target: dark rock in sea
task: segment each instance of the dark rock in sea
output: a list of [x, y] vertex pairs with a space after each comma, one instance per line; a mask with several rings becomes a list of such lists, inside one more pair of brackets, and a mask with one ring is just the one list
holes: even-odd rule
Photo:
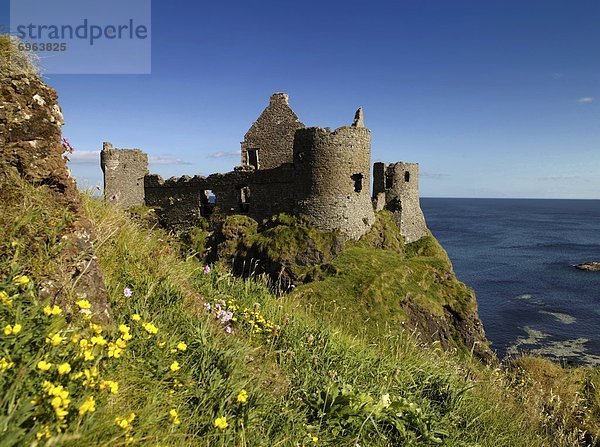
[[590, 262], [587, 262], [576, 265], [575, 264], [575, 268], [580, 269], [578, 270], [593, 271], [600, 271], [600, 261], [594, 261]]

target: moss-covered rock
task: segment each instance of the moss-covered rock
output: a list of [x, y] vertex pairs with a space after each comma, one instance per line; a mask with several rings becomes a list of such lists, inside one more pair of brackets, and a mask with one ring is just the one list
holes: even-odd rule
[[375, 223], [367, 233], [356, 243], [359, 246], [365, 246], [393, 251], [400, 254], [404, 254], [404, 237], [400, 234], [400, 230], [394, 219], [393, 214], [386, 209], [377, 213]]
[[493, 358], [477, 314], [477, 305], [473, 291], [455, 278], [446, 254], [432, 236], [428, 236], [426, 241], [421, 243], [421, 247], [428, 247], [422, 252], [436, 256], [423, 256], [415, 255], [419, 250], [406, 248], [413, 255], [408, 259], [403, 254], [392, 251], [358, 246], [347, 248], [331, 263], [335, 274], [325, 276], [311, 283], [299, 286], [292, 294], [293, 299], [306, 303], [324, 314], [335, 315], [335, 320], [346, 328], [361, 328], [357, 335], [368, 333], [376, 338], [405, 330], [416, 330], [426, 342], [438, 342], [446, 349], [454, 348], [471, 350], [480, 357], [487, 359]]

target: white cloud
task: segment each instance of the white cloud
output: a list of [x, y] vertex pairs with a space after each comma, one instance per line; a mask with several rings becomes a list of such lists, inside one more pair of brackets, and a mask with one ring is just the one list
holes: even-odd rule
[[213, 153], [208, 156], [210, 158], [216, 159], [225, 158], [230, 158], [237, 157], [241, 156], [240, 151], [230, 151], [226, 152], [222, 151], [218, 151]]
[[76, 150], [71, 154], [67, 154], [71, 164], [98, 164], [99, 166], [100, 160], [100, 156], [99, 158], [100, 151], [94, 151]]
[[578, 103], [582, 104], [586, 104], [594, 102], [594, 98], [592, 97], [582, 97], [577, 100]]

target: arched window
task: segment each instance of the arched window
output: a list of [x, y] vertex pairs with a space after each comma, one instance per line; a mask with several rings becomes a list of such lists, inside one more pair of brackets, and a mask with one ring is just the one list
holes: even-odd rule
[[405, 170], [404, 178], [405, 182], [409, 182], [410, 180], [410, 172], [406, 171]]

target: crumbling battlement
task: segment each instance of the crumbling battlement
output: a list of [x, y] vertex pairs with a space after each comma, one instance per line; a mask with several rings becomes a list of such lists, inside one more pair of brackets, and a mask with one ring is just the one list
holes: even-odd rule
[[144, 179], [145, 205], [156, 208], [159, 221], [165, 226], [171, 228], [183, 228], [195, 225], [201, 215], [209, 215], [212, 209], [207, 193], [208, 188], [205, 177], [196, 176], [192, 177], [185, 176], [178, 178], [171, 178], [165, 181], [158, 175], [147, 175]]
[[104, 193], [106, 198], [113, 202], [118, 203], [126, 207], [138, 205], [143, 205], [145, 201], [144, 182], [144, 178], [148, 173], [148, 158], [147, 154], [138, 149], [124, 149], [120, 150], [114, 149], [111, 143], [105, 142], [101, 154], [101, 167], [104, 173]]
[[408, 243], [415, 241], [426, 235], [427, 228], [424, 216], [420, 207], [418, 183], [418, 164], [400, 162], [391, 164], [386, 167], [384, 163], [379, 162], [374, 164], [374, 170], [373, 195], [376, 208], [384, 208], [393, 212], [397, 223], [400, 227], [401, 233]]
[[278, 93], [272, 96], [267, 107], [248, 132], [242, 145], [242, 165], [227, 173], [212, 174], [207, 177], [187, 176], [165, 180], [156, 175], [147, 175], [147, 156], [137, 150], [115, 150], [107, 142], [102, 152], [102, 166], [105, 173], [105, 197], [127, 206], [142, 203], [155, 208], [162, 223], [169, 228], [184, 229], [196, 225], [199, 218], [213, 215], [246, 214], [258, 221], [283, 213], [301, 216], [318, 229], [324, 231], [338, 230], [349, 239], [358, 239], [370, 229], [375, 220], [373, 203], [378, 211], [385, 208], [392, 211], [407, 241], [414, 241], [426, 234], [425, 221], [419, 205], [418, 188], [418, 165], [398, 163], [386, 167], [383, 163], [375, 163], [373, 197], [370, 192], [371, 175], [370, 156], [371, 149], [370, 130], [365, 127], [362, 107], [356, 113], [352, 125], [332, 130], [316, 127], [305, 128], [291, 109], [286, 94]]

